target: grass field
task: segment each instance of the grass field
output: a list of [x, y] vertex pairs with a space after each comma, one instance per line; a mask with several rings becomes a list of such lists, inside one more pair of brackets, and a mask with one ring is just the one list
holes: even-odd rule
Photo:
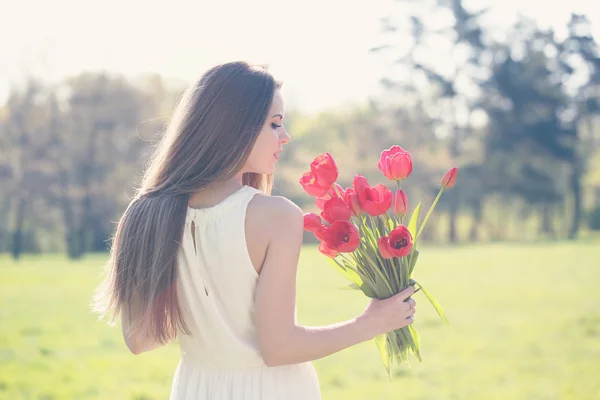
[[[363, 344], [314, 362], [319, 375], [324, 399], [530, 399], [600, 399], [600, 239], [572, 242], [558, 242], [523, 244], [494, 244], [424, 248], [415, 274], [444, 306], [451, 324], [443, 325], [422, 294], [416, 294], [418, 311], [415, 325], [421, 336], [423, 362], [396, 368], [391, 385], [388, 381], [373, 343]], [[74, 264], [57, 255], [25, 257], [18, 264], [0, 254], [0, 399], [167, 399], [173, 372], [178, 360], [178, 349], [175, 344], [138, 356], [129, 354], [120, 338], [120, 329], [96, 321], [88, 306], [105, 255], [92, 256]], [[306, 247], [303, 251], [299, 276], [299, 317], [302, 324], [326, 324], [352, 317], [362, 311], [366, 301], [359, 292], [338, 290], [345, 282], [315, 249]]]

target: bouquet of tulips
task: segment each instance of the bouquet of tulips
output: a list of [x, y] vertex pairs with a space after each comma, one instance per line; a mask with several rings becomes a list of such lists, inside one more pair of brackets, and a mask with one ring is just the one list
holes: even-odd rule
[[[408, 211], [408, 199], [400, 184], [412, 171], [412, 156], [400, 146], [395, 145], [381, 153], [378, 167], [387, 179], [396, 182], [397, 188], [394, 194], [383, 183], [371, 187], [366, 178], [360, 175], [354, 177], [352, 187], [344, 189], [337, 183], [338, 171], [335, 161], [329, 152], [318, 156], [310, 163], [310, 170], [302, 175], [300, 183], [308, 194], [316, 198], [316, 206], [321, 210], [320, 215], [309, 213], [304, 214], [304, 229], [313, 233], [320, 242], [319, 251], [331, 259], [335, 266], [350, 283], [349, 288], [360, 290], [370, 298], [384, 299], [398, 293], [410, 285], [423, 292], [443, 320], [447, 320], [442, 307], [426, 289], [412, 277], [419, 254], [417, 247], [418, 240], [444, 190], [453, 187], [457, 176], [457, 167], [450, 169], [441, 180], [441, 187], [421, 225], [417, 228], [421, 206], [421, 202], [416, 206], [406, 226], [403, 221]], [[374, 339], [389, 377], [391, 365], [395, 360], [398, 364], [408, 361], [410, 352], [421, 362], [418, 331], [411, 325], [400, 329], [378, 336]]]

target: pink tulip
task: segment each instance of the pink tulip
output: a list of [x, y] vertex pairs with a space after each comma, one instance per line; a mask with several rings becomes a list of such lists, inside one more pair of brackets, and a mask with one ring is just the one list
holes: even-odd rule
[[343, 193], [344, 200], [355, 216], [361, 216], [364, 212], [360, 204], [358, 196], [353, 188], [347, 188]]
[[306, 192], [311, 196], [318, 197], [324, 196], [328, 191], [330, 187], [325, 187], [320, 185], [316, 180], [312, 172], [305, 172], [300, 179], [300, 183], [303, 187]]
[[324, 209], [321, 213], [321, 217], [331, 224], [335, 221], [349, 221], [352, 214], [351, 210], [343, 199], [339, 197], [333, 197], [325, 202]]
[[321, 217], [314, 213], [305, 213], [304, 216], [304, 230], [306, 230], [310, 232], [315, 232], [320, 229], [322, 224], [321, 219]]
[[393, 254], [390, 252], [389, 247], [389, 238], [386, 236], [384, 236], [379, 238], [378, 243], [379, 252], [384, 259], [389, 259], [393, 258]]
[[339, 252], [328, 247], [326, 243], [324, 242], [323, 242], [319, 245], [318, 250], [327, 257], [334, 258], [339, 254]]
[[360, 238], [358, 229], [350, 222], [346, 221], [338, 221], [340, 220], [332, 222], [334, 223], [324, 232], [323, 242], [327, 248], [336, 252], [344, 252], [351, 253], [360, 245]]
[[406, 194], [403, 190], [397, 190], [397, 191], [394, 198], [394, 213], [398, 216], [403, 217], [401, 216], [407, 215], [406, 214], [408, 210], [408, 200]]
[[317, 156], [310, 164], [310, 169], [312, 173], [315, 178], [318, 185], [324, 187], [329, 187], [337, 180], [338, 176], [338, 169], [336, 164], [333, 158], [330, 153], [326, 153]]
[[360, 197], [360, 196], [362, 192], [365, 188], [369, 188], [369, 185], [367, 179], [363, 176], [359, 174], [354, 177], [353, 182], [353, 187], [356, 194]]
[[391, 232], [388, 239], [388, 247], [390, 252], [396, 257], [404, 257], [410, 254], [412, 250], [412, 236], [407, 227], [403, 225], [400, 225]]
[[[315, 203], [320, 210], [323, 211], [325, 202], [332, 198], [333, 197], [339, 197], [333, 186], [331, 186], [327, 193], [323, 196], [316, 198]], [[342, 195], [343, 196], [344, 194], [344, 190], [339, 184], [335, 183], [333, 184]]]
[[379, 168], [386, 177], [391, 180], [402, 180], [407, 178], [412, 171], [412, 159], [409, 153], [399, 146], [395, 145], [381, 153], [380, 159], [378, 165]]
[[377, 216], [386, 213], [390, 208], [392, 204], [392, 192], [382, 184], [379, 184], [374, 187], [367, 187], [360, 193], [359, 197], [360, 205], [365, 212], [372, 216]]
[[441, 181], [442, 187], [445, 188], [452, 188], [454, 185], [456, 181], [457, 177], [457, 167], [454, 167], [448, 171], [444, 176]]

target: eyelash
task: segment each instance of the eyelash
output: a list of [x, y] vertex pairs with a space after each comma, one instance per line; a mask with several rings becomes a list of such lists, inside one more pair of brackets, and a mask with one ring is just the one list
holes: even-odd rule
[[273, 129], [277, 129], [281, 127], [283, 125], [278, 125], [274, 123], [271, 124], [271, 125]]

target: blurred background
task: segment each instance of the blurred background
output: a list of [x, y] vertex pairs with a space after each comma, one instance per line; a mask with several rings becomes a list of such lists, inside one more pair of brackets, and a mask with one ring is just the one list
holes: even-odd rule
[[[128, 355], [118, 329], [97, 321], [89, 310], [90, 297], [99, 280], [115, 224], [133, 194], [154, 143], [160, 138], [183, 89], [214, 64], [235, 60], [264, 64], [282, 81], [287, 110], [284, 122], [292, 138], [278, 163], [274, 193], [289, 197], [307, 212], [316, 208], [297, 181], [315, 155], [330, 151], [340, 168], [340, 185], [349, 187], [353, 176], [360, 172], [372, 182], [388, 184], [376, 166], [381, 151], [397, 143], [413, 154], [414, 172], [404, 185], [412, 207], [421, 200], [427, 210], [439, 188], [439, 179], [451, 166], [459, 166], [458, 184], [444, 195], [426, 229], [417, 275], [445, 307], [451, 325], [442, 325], [423, 297], [416, 326], [421, 334], [424, 362], [398, 368], [389, 384], [373, 344], [369, 342], [316, 362], [325, 399], [600, 399], [600, 269], [600, 9], [590, 1], [574, 0], [567, 2], [469, 0], [376, 0], [352, 3], [339, 0], [184, 2], [154, 3], [108, 0], [101, 2], [2, 0], [0, 18], [0, 399], [168, 399], [170, 380], [179, 357], [176, 344], [139, 356]], [[345, 283], [315, 249], [311, 234], [307, 235], [299, 276], [299, 318], [306, 324], [333, 323], [361, 312], [366, 302], [358, 293], [336, 290]]]

